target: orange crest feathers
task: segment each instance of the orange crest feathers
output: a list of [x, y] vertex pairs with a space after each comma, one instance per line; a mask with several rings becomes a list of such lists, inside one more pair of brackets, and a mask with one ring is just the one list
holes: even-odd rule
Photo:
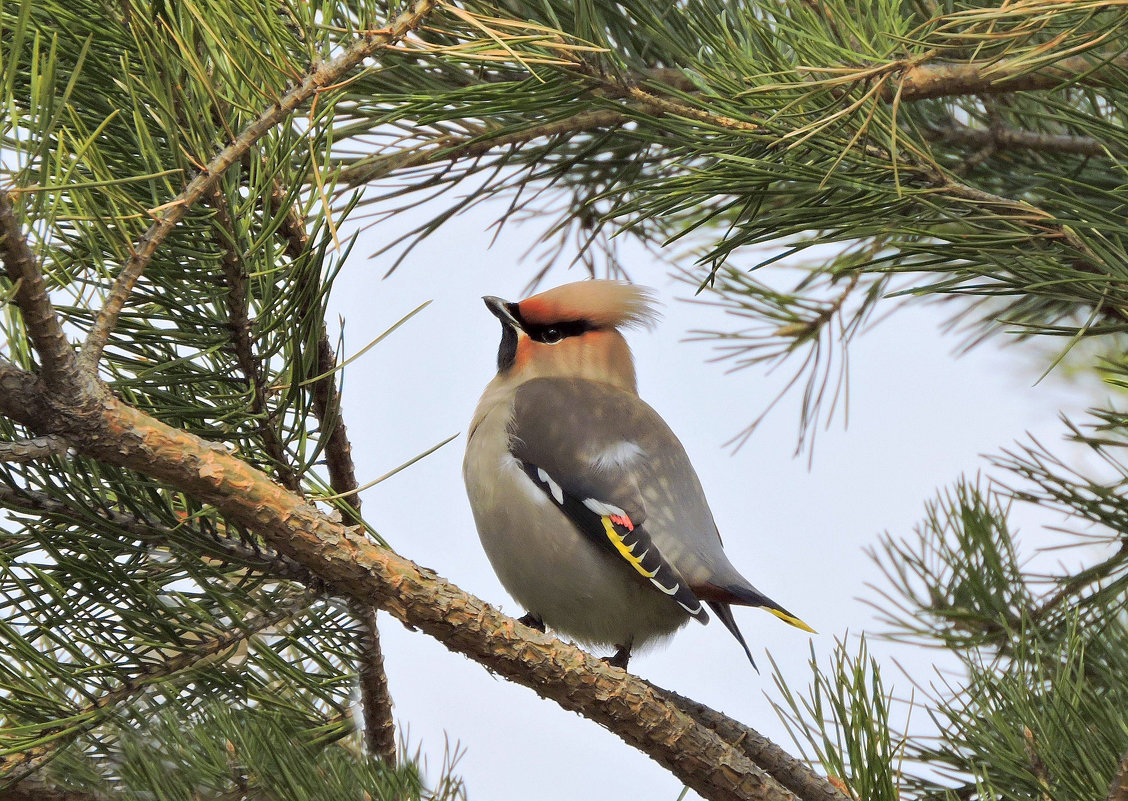
[[657, 320], [656, 302], [652, 290], [622, 281], [593, 279], [563, 285], [532, 296], [519, 303], [521, 316], [526, 322], [537, 325], [548, 325], [569, 321], [584, 320], [597, 327], [652, 326]]

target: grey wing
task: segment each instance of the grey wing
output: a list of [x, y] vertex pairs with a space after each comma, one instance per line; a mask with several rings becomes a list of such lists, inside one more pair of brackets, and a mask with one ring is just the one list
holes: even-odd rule
[[[655, 412], [635, 396], [606, 384], [583, 380], [546, 378], [529, 381], [516, 392], [509, 449], [535, 484], [550, 496], [585, 536], [628, 564], [695, 617], [706, 619], [702, 605], [690, 586], [694, 577], [685, 573], [687, 565], [697, 575], [704, 574], [699, 559], [686, 556], [695, 550], [692, 535], [687, 542], [675, 535], [679, 515], [669, 509], [678, 502], [663, 485], [677, 484], [677, 476], [658, 477], [672, 447], [688, 467], [683, 449]], [[708, 508], [703, 506], [707, 530], [711, 528], [718, 553], [721, 549]], [[695, 475], [691, 485], [699, 490]]]

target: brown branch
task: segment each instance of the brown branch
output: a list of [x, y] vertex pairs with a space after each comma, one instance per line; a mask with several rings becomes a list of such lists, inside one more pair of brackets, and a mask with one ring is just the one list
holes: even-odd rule
[[245, 384], [251, 396], [249, 411], [257, 421], [257, 429], [265, 452], [277, 474], [279, 482], [292, 492], [301, 493], [301, 479], [292, 468], [285, 446], [273, 421], [273, 417], [267, 401], [265, 372], [261, 361], [255, 353], [251, 339], [252, 325], [249, 315], [248, 281], [245, 266], [240, 254], [234, 247], [235, 231], [226, 198], [214, 187], [210, 193], [210, 203], [215, 213], [215, 223], [226, 236], [227, 242], [217, 236], [216, 241], [222, 250], [221, 263], [228, 290], [226, 301], [228, 316], [227, 325], [231, 338], [230, 343]]
[[[325, 453], [331, 488], [343, 499], [342, 518], [346, 525], [363, 526], [360, 495], [356, 494], [359, 484], [356, 477], [351, 445], [343, 418], [339, 394], [336, 387], [336, 370], [335, 355], [322, 319], [316, 363], [316, 374], [323, 377], [312, 385], [313, 409], [326, 440]], [[396, 734], [392, 700], [385, 670], [375, 607], [353, 602], [352, 611], [364, 628], [358, 668], [365, 741], [368, 750], [391, 766], [397, 761]], [[286, 253], [293, 260], [307, 252], [308, 236], [296, 208], [290, 206], [280, 230], [286, 242]], [[270, 198], [276, 209], [282, 202], [281, 187], [276, 184]]]
[[477, 133], [461, 137], [450, 135], [438, 136], [417, 148], [405, 149], [389, 154], [369, 156], [355, 162], [341, 171], [340, 180], [343, 185], [353, 187], [383, 178], [395, 171], [414, 168], [442, 161], [454, 161], [482, 156], [494, 149], [527, 143], [537, 139], [581, 133], [597, 129], [621, 125], [632, 119], [629, 115], [615, 108], [581, 112], [561, 120], [532, 124], [529, 128], [502, 134]]
[[848, 797], [843, 793], [826, 777], [820, 776], [804, 762], [793, 757], [767, 738], [750, 728], [701, 703], [668, 690], [650, 685], [688, 715], [700, 723], [716, 732], [722, 739], [738, 748], [756, 764], [767, 772], [786, 789], [805, 801], [815, 801], [820, 798], [829, 801], [849, 801]]
[[397, 759], [396, 730], [390, 694], [377, 624], [377, 612], [373, 606], [353, 603], [353, 613], [365, 628], [360, 645], [359, 674], [365, 743], [368, 750], [389, 765], [394, 765]]
[[70, 448], [69, 444], [61, 438], [56, 436], [43, 436], [16, 441], [0, 442], [0, 462], [15, 463], [26, 462], [63, 454]]
[[[191, 645], [191, 651], [185, 651], [158, 664], [144, 667], [134, 676], [67, 716], [66, 722], [57, 727], [67, 733], [9, 756], [0, 755], [0, 783], [7, 784], [27, 777], [39, 770], [56, 755], [62, 746], [95, 727], [105, 719], [110, 711], [126, 701], [138, 697], [159, 679], [166, 679], [198, 666], [239, 645], [265, 629], [306, 608], [313, 596], [308, 590], [275, 602], [270, 613], [253, 614], [244, 619], [238, 627], [209, 639], [200, 639]], [[77, 722], [84, 717], [89, 719]]]
[[1038, 746], [1032, 730], [1027, 726], [1023, 726], [1024, 749], [1031, 772], [1037, 780], [1040, 790], [1040, 801], [1053, 801], [1050, 792], [1051, 785], [1049, 772], [1038, 752]]
[[[1025, 91], [1043, 91], [1059, 89], [1064, 85], [1105, 86], [1120, 87], [1125, 78], [1116, 72], [1128, 69], [1128, 54], [1117, 53], [1104, 58], [1087, 55], [1073, 56], [1032, 70], [1028, 59], [1023, 58], [959, 62], [897, 62], [858, 68], [858, 82], [883, 74], [900, 74], [900, 89], [895, 82], [882, 88], [881, 100], [892, 103], [900, 92], [899, 101], [906, 102], [948, 96], [986, 95]], [[672, 68], [656, 68], [636, 74], [637, 80], [666, 85], [680, 92], [693, 92], [697, 88], [680, 70]], [[825, 68], [807, 68], [812, 72], [834, 73], [838, 83], [850, 80], [841, 66]]]
[[[1079, 269], [1091, 272], [1099, 272], [1095, 266], [1102, 260], [1069, 228], [1055, 219], [1053, 215], [1026, 202], [1015, 200], [990, 193], [956, 180], [934, 164], [906, 158], [902, 153], [895, 157], [885, 148], [872, 144], [865, 144], [860, 147], [867, 156], [885, 162], [897, 160], [898, 168], [933, 190], [953, 198], [977, 205], [998, 208], [1006, 211], [1011, 222], [1023, 222], [1033, 229], [1063, 240], [1079, 252], [1086, 254], [1087, 262], [1074, 265]], [[696, 121], [709, 126], [741, 133], [763, 133], [763, 129], [755, 123], [709, 112], [678, 99], [661, 98], [632, 86], [618, 84], [591, 68], [585, 66], [576, 70], [586, 75], [606, 93], [631, 98], [638, 106], [651, 109], [658, 116], [669, 114]], [[1112, 307], [1107, 312], [1122, 321], [1128, 320], [1128, 310]]]
[[1128, 801], [1128, 750], [1121, 757], [1117, 766], [1117, 770], [1112, 781], [1109, 786], [1106, 796], [1106, 801]]
[[925, 129], [924, 134], [929, 140], [949, 142], [978, 148], [1005, 149], [1026, 149], [1041, 152], [1071, 153], [1090, 156], [1109, 156], [1109, 146], [1095, 138], [1041, 133], [1005, 127], [993, 127], [989, 129], [977, 129], [953, 122], [945, 126]]
[[342, 414], [340, 400], [335, 381], [337, 375], [335, 353], [323, 325], [319, 338], [316, 365], [317, 375], [324, 376], [312, 386], [314, 412], [321, 428], [321, 435], [327, 438], [325, 452], [331, 487], [337, 495], [342, 495], [346, 508], [341, 510], [346, 525], [362, 526], [361, 511], [361, 500], [357, 492], [359, 484], [356, 478], [351, 446]]
[[11, 785], [0, 788], [0, 801], [109, 801], [106, 797], [90, 792], [64, 789], [33, 779], [26, 779]]
[[[994, 94], [1024, 90], [1053, 89], [1070, 80], [1089, 85], [1111, 84], [1099, 71], [1110, 66], [1128, 70], [1128, 55], [1102, 62], [1082, 55], [1039, 70], [1029, 72], [1029, 65], [1018, 61], [923, 64], [905, 68], [896, 63], [888, 65], [890, 73], [902, 69], [900, 103], [949, 95]], [[614, 108], [582, 112], [562, 120], [532, 125], [528, 129], [494, 136], [477, 132], [466, 136], [440, 135], [416, 148], [362, 158], [342, 170], [340, 178], [343, 185], [353, 187], [386, 177], [393, 172], [443, 161], [479, 157], [496, 148], [522, 144], [544, 137], [573, 134], [624, 124], [633, 117]], [[981, 146], [989, 141], [1009, 147], [1100, 156], [1108, 154], [1103, 144], [1093, 138], [1043, 134], [1006, 128], [992, 140], [988, 134], [962, 127], [937, 129], [938, 138]], [[691, 94], [698, 88], [677, 68], [657, 68], [640, 72], [635, 78], [653, 88], [652, 92], [616, 84], [609, 96], [639, 98], [656, 111], [669, 102], [667, 111], [711, 124], [733, 127], [734, 122], [757, 131], [756, 124], [710, 114], [653, 93], [664, 88]], [[891, 104], [897, 96], [896, 83], [883, 88], [880, 97]]]
[[121, 270], [84, 344], [81, 355], [81, 363], [90, 370], [99, 359], [103, 349], [134, 286], [160, 245], [193, 205], [211, 189], [226, 170], [244, 156], [252, 146], [275, 126], [316, 94], [338, 83], [345, 75], [379, 50], [395, 45], [439, 5], [439, 0], [415, 0], [409, 8], [399, 14], [386, 29], [369, 32], [336, 58], [313, 68], [303, 80], [284, 94], [239, 133], [236, 139], [216, 154], [175, 199], [164, 206], [160, 217], [139, 240], [137, 247]]
[[1088, 55], [1079, 55], [1033, 70], [1026, 58], [950, 63], [926, 63], [909, 67], [901, 73], [899, 87], [895, 84], [885, 88], [881, 97], [891, 103], [899, 92], [901, 102], [948, 96], [981, 95], [1026, 91], [1054, 90], [1068, 84], [1095, 86], [1120, 85], [1125, 76], [1115, 74], [1128, 68], [1128, 54], [1106, 59], [1094, 58]]
[[[343, 496], [342, 520], [347, 526], [364, 527], [351, 446], [343, 419], [339, 394], [336, 387], [336, 359], [322, 319], [314, 374], [322, 377], [311, 386], [314, 412], [326, 441], [325, 452], [331, 487], [337, 495]], [[384, 666], [375, 607], [355, 602], [349, 605], [364, 629], [358, 668], [364, 726], [365, 743], [370, 752], [391, 766], [396, 763], [397, 755], [393, 706]], [[303, 221], [296, 208], [291, 204], [279, 230], [286, 243], [285, 254], [295, 261], [307, 252], [308, 238]], [[282, 186], [275, 184], [269, 198], [274, 214], [284, 202]]]
[[252, 530], [326, 582], [327, 590], [355, 602], [376, 606], [492, 670], [598, 722], [663, 765], [687, 785], [708, 799], [781, 801], [796, 798], [743, 753], [640, 680], [572, 646], [525, 627], [431, 573], [365, 539], [346, 526], [329, 520], [303, 499], [279, 487], [267, 475], [234, 457], [222, 446], [172, 428], [111, 398], [105, 401], [97, 418], [47, 403], [33, 381], [0, 370], [0, 411], [35, 430], [63, 434], [83, 453], [110, 464], [130, 468], [217, 507], [226, 517]]
[[[332, 489], [339, 495], [347, 496], [347, 508], [342, 510], [342, 518], [346, 525], [355, 526], [364, 525], [360, 515], [360, 498], [355, 493], [359, 486], [351, 454], [352, 450], [341, 412], [340, 398], [336, 386], [336, 357], [322, 320], [315, 363], [315, 375], [322, 377], [311, 386], [314, 414], [320, 424], [322, 436], [326, 438], [325, 455]], [[294, 261], [305, 255], [308, 247], [308, 237], [303, 220], [295, 207], [291, 205], [278, 229], [285, 243], [284, 253]], [[285, 201], [282, 186], [276, 183], [269, 197], [271, 211], [276, 214]]]
[[25, 327], [39, 357], [41, 375], [48, 386], [57, 389], [66, 389], [68, 394], [76, 394], [80, 385], [78, 363], [74, 350], [68, 341], [60, 320], [51, 301], [42, 272], [21, 228], [8, 191], [0, 190], [0, 254], [8, 277], [15, 287], [15, 301], [20, 310]]

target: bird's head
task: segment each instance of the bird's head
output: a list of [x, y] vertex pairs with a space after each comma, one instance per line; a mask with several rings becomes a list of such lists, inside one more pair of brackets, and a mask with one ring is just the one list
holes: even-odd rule
[[502, 322], [503, 332], [498, 354], [498, 373], [522, 381], [537, 377], [574, 377], [607, 382], [633, 392], [636, 388], [633, 360], [628, 346], [619, 329], [623, 327], [652, 325], [656, 318], [653, 296], [649, 290], [622, 281], [588, 280], [560, 286], [515, 303], [489, 296], [483, 298], [488, 308]]

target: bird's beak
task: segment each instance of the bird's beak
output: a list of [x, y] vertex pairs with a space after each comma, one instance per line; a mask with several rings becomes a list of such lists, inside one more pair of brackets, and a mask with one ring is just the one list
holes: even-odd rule
[[523, 330], [522, 324], [517, 316], [517, 303], [508, 302], [496, 296], [484, 296], [483, 300], [487, 308], [506, 326], [519, 331]]

